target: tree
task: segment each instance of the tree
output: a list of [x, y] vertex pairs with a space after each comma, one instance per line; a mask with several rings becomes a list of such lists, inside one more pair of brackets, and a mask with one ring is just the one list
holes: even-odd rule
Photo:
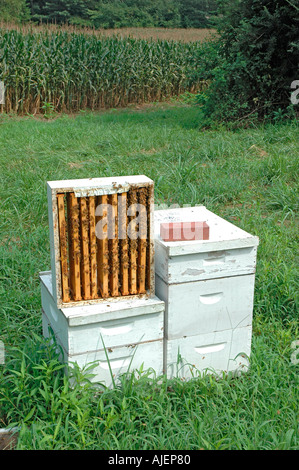
[[179, 4], [179, 9], [181, 17], [181, 26], [185, 28], [204, 28], [209, 26], [209, 17], [211, 13], [217, 10], [217, 5], [215, 1], [211, 0], [181, 0]]
[[37, 21], [46, 22], [66, 23], [70, 21], [72, 17], [80, 17], [84, 18], [87, 14], [88, 2], [87, 3], [83, 0], [53, 0], [49, 1], [45, 0], [31, 0], [29, 1], [32, 19]]
[[220, 39], [218, 45], [222, 62], [215, 70], [212, 84], [204, 98], [204, 108], [206, 115], [213, 116], [219, 119], [240, 119], [254, 115], [260, 118], [270, 118], [280, 113], [286, 113], [290, 105], [291, 83], [299, 77], [298, 65], [299, 61], [299, 45], [298, 40], [299, 18], [299, 10], [294, 0], [233, 0], [222, 0], [222, 17], [219, 27]]
[[26, 4], [26, 0], [0, 0], [0, 20], [5, 21], [23, 22], [29, 19], [29, 10]]
[[180, 21], [179, 7], [174, 0], [101, 0], [93, 4], [95, 5], [90, 10], [90, 16], [96, 27], [104, 27], [108, 28], [121, 27], [136, 27], [141, 26], [145, 27], [154, 26], [180, 27]]
[[31, 12], [32, 20], [40, 22], [72, 23], [83, 24], [98, 27], [127, 27], [140, 26], [147, 27], [151, 26], [162, 27], [205, 27], [210, 25], [209, 17], [215, 9], [216, 0], [105, 0], [27, 0]]

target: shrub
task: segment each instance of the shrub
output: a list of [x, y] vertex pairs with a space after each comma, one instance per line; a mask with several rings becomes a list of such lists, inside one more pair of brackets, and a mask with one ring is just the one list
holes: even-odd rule
[[230, 120], [243, 119], [248, 117], [267, 118], [271, 119], [278, 113], [288, 115], [290, 109], [291, 83], [298, 78], [299, 44], [297, 37], [299, 19], [298, 10], [294, 2], [278, 0], [234, 0], [233, 5], [229, 6], [228, 0], [221, 0], [222, 17], [218, 25], [218, 30], [220, 37], [218, 44], [220, 54], [222, 61], [213, 71], [212, 83], [205, 95], [199, 96], [199, 102], [204, 104], [204, 115], [217, 120]]

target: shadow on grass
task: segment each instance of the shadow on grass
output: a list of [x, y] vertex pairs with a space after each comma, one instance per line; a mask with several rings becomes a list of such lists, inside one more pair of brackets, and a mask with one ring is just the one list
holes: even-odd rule
[[202, 117], [200, 108], [195, 106], [178, 105], [164, 104], [159, 103], [155, 105], [149, 105], [137, 106], [121, 109], [112, 109], [103, 113], [87, 111], [86, 116], [87, 119], [98, 120], [103, 123], [110, 123], [124, 125], [132, 124], [144, 125], [150, 127], [159, 127], [165, 125], [168, 127], [180, 128], [188, 130], [193, 129], [199, 129]]

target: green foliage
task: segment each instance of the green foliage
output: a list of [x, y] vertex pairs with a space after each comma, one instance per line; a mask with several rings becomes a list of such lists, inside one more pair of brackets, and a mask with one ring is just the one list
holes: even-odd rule
[[30, 14], [26, 4], [26, 0], [0, 0], [0, 20], [8, 22], [10, 21], [19, 22], [23, 22], [29, 19]]
[[87, 6], [85, 0], [53, 0], [49, 1], [43, 0], [39, 0], [35, 1], [31, 0], [29, 2], [31, 14], [31, 19], [40, 22], [45, 22], [66, 23], [70, 22], [72, 17], [84, 17], [87, 12]]
[[131, 373], [124, 373], [116, 387], [111, 390], [106, 389], [100, 384], [92, 383], [92, 364], [81, 370], [76, 364], [69, 366], [62, 364], [53, 344], [37, 335], [29, 338], [23, 348], [10, 349], [6, 364], [0, 370], [0, 421], [3, 425], [18, 428], [17, 450], [163, 450], [167, 449], [188, 450], [208, 449], [213, 450], [297, 450], [298, 444], [296, 405], [298, 398], [298, 378], [296, 365], [291, 362], [290, 357], [294, 350], [289, 346], [297, 329], [290, 327], [282, 331], [277, 323], [269, 322], [262, 332], [260, 323], [257, 327], [253, 339], [250, 371], [239, 377], [226, 376], [218, 377], [204, 374], [188, 382], [175, 378], [168, 382], [164, 376], [158, 377], [150, 370], [139, 369]]
[[95, 10], [90, 12], [90, 17], [93, 23], [96, 28], [117, 28], [126, 27], [129, 23], [131, 27], [138, 26], [153, 26], [153, 20], [149, 13], [146, 9], [141, 9], [133, 5], [129, 5], [123, 2], [112, 2], [106, 3], [100, 1]]
[[202, 28], [212, 26], [208, 18], [216, 11], [216, 4], [215, 0], [182, 0], [178, 2], [174, 0], [154, 0], [150, 1], [140, 0], [102, 0], [93, 4], [95, 6], [90, 8], [90, 16], [95, 27], [105, 27], [107, 28], [141, 26], [146, 27], [150, 26], [159, 27], [186, 27]]
[[181, 23], [183, 27], [188, 28], [209, 27], [211, 23], [210, 22], [210, 18], [217, 10], [217, 1], [213, 0], [208, 1], [206, 0], [181, 0], [179, 9], [181, 17]]
[[144, 0], [136, 2], [136, 0], [126, 0], [124, 1], [116, 0], [96, 2], [95, 9], [90, 11], [90, 17], [96, 28], [102, 27], [107, 28], [136, 27], [151, 27], [155, 26], [172, 27], [180, 27], [180, 20], [179, 7], [171, 0], [157, 0], [150, 2]]
[[46, 101], [42, 106], [41, 108], [42, 108], [44, 112], [44, 116], [46, 119], [50, 119], [53, 115], [54, 111], [54, 107], [53, 104]]
[[54, 111], [70, 111], [88, 108], [95, 109], [161, 100], [188, 91], [195, 91], [199, 89], [205, 62], [201, 65], [204, 45], [200, 43], [182, 43], [171, 41], [150, 41], [127, 38], [107, 37], [99, 38], [91, 34], [70, 34], [66, 32], [56, 32], [28, 33], [0, 30], [0, 80], [4, 81], [6, 88], [5, 110], [23, 113], [34, 113], [46, 110], [43, 103], [51, 103]]
[[68, 23], [85, 26], [100, 28], [143, 27], [186, 27], [202, 28], [211, 26], [211, 18], [216, 10], [216, 0], [181, 0], [177, 2], [172, 0], [87, 0], [0, 0], [0, 19], [19, 21], [29, 19], [30, 11], [30, 19], [36, 22], [42, 22], [62, 24]]
[[273, 118], [279, 109], [288, 117], [291, 92], [291, 83], [298, 78], [299, 46], [298, 39], [299, 17], [299, 11], [294, 2], [277, 0], [235, 0], [234, 3], [222, 0], [222, 15], [218, 23], [220, 37], [218, 45], [222, 61], [212, 74], [212, 85], [204, 96], [199, 97], [200, 102], [204, 104], [204, 110], [209, 119], [226, 120], [243, 119], [247, 117], [254, 118]]

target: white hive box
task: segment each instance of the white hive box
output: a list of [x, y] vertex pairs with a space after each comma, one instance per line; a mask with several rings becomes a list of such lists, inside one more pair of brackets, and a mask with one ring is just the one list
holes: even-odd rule
[[185, 380], [195, 377], [204, 372], [213, 373], [220, 375], [224, 372], [232, 372], [236, 373], [247, 370], [249, 366], [249, 359], [251, 347], [251, 326], [192, 336], [185, 336], [177, 339], [169, 340], [165, 339], [164, 346], [164, 371], [170, 379], [175, 376]]
[[[177, 367], [170, 366], [179, 353], [183, 359], [199, 370], [212, 369], [216, 371], [227, 371], [237, 369], [246, 363], [247, 359], [237, 361], [233, 360], [240, 353], [244, 353], [245, 357], [250, 355], [251, 334], [256, 260], [258, 239], [209, 211], [204, 206], [155, 211], [155, 251], [156, 295], [165, 301], [165, 323], [164, 368], [171, 377]], [[160, 237], [160, 224], [168, 222], [207, 222], [210, 230], [209, 240], [181, 241], [164, 242]], [[192, 376], [191, 370], [187, 375], [185, 366], [183, 371], [186, 377]]]
[[[94, 381], [101, 382], [110, 387], [112, 383], [110, 367], [115, 379], [121, 374], [126, 372], [130, 364], [130, 370], [139, 369], [142, 365], [145, 370], [151, 368], [158, 374], [163, 373], [163, 324], [165, 303], [156, 297], [144, 298], [124, 299], [112, 302], [102, 302], [91, 305], [83, 305], [58, 309], [54, 298], [51, 272], [40, 272], [43, 327], [43, 333], [45, 337], [49, 337], [51, 329], [55, 336], [57, 343], [63, 352], [63, 360], [70, 364], [76, 362], [81, 368], [93, 362], [98, 363], [92, 372], [95, 374]], [[109, 364], [107, 359], [108, 354]]]
[[252, 324], [254, 275], [245, 275], [228, 278], [223, 278], [168, 285], [157, 277], [156, 284], [157, 295], [166, 302], [165, 321], [165, 336], [169, 339], [173, 339], [182, 337], [209, 333], [216, 331], [228, 330], [239, 327], [247, 326]]
[[[224, 277], [251, 274], [255, 272], [258, 237], [251, 235], [216, 215], [202, 206], [194, 207], [155, 211], [154, 215], [155, 225], [155, 272], [166, 284], [174, 284], [199, 280], [220, 278]], [[165, 242], [160, 238], [160, 224], [166, 222], [174, 222], [176, 221], [190, 222], [195, 221], [206, 221], [210, 228], [210, 236], [208, 240]]]

